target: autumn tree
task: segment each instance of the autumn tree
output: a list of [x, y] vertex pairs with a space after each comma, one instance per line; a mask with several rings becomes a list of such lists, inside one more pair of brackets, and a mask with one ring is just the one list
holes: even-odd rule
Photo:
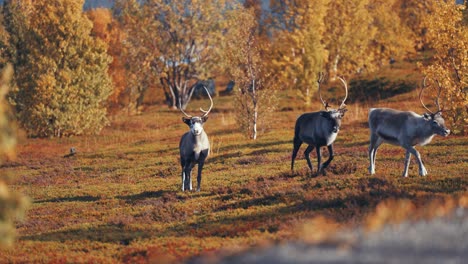
[[415, 44], [416, 50], [423, 50], [426, 45], [426, 41], [425, 36], [426, 28], [423, 21], [427, 13], [431, 10], [431, 6], [436, 2], [434, 1], [416, 1], [398, 0], [399, 8], [398, 7], [399, 16], [403, 24], [407, 26], [411, 30], [412, 34], [412, 38]]
[[401, 13], [401, 5], [400, 0], [370, 0], [369, 3], [368, 8], [372, 17], [372, 26], [376, 28], [374, 38], [370, 41], [369, 56], [374, 59], [371, 63], [378, 66], [388, 64], [390, 59], [404, 59], [414, 54], [415, 53], [416, 39], [415, 35], [409, 26], [405, 24], [403, 19], [400, 17]]
[[125, 40], [131, 61], [127, 62], [130, 72], [145, 85], [152, 83], [152, 79], [157, 79], [163, 88], [169, 105], [175, 108], [180, 106], [185, 109], [194, 91], [196, 83], [200, 80], [206, 79], [214, 75], [215, 70], [219, 68], [219, 44], [225, 31], [224, 14], [234, 0], [223, 1], [213, 0], [185, 1], [147, 0], [138, 2], [134, 0], [119, 0], [115, 12], [124, 25], [127, 35]]
[[365, 71], [373, 71], [376, 65], [372, 63], [374, 59], [369, 52], [369, 45], [375, 37], [377, 29], [373, 24], [373, 18], [368, 8], [369, 0], [352, 0], [348, 1], [330, 1], [328, 11], [325, 17], [326, 30], [323, 39], [325, 47], [328, 52], [327, 66], [326, 67], [332, 81], [338, 75], [348, 76]]
[[464, 5], [457, 5], [452, 1], [434, 1], [431, 10], [425, 17], [423, 22], [426, 27], [426, 36], [428, 44], [433, 50], [434, 54], [433, 58], [426, 64], [419, 64], [423, 72], [432, 82], [432, 87], [430, 95], [433, 97], [437, 96], [439, 84], [442, 89], [441, 94], [441, 104], [445, 107], [444, 114], [452, 130], [456, 132], [468, 132], [467, 121], [468, 123], [468, 26], [463, 23], [463, 17]]
[[11, 0], [5, 2], [5, 16], [6, 28], [11, 36], [11, 42], [14, 52], [10, 57], [15, 67], [15, 80], [17, 88], [12, 97], [15, 103], [20, 122], [30, 136], [38, 136], [42, 137], [75, 135], [99, 132], [107, 122], [105, 102], [112, 90], [110, 79], [107, 72], [111, 59], [106, 52], [106, 45], [100, 40], [91, 37], [92, 24], [90, 20], [86, 18], [82, 12], [83, 1], [68, 0], [30, 1]]
[[[125, 71], [126, 86], [124, 94], [128, 99], [126, 110], [132, 114], [140, 112], [143, 103], [144, 97], [148, 89], [160, 81], [150, 67], [151, 55], [151, 45], [153, 44], [150, 38], [147, 38], [144, 28], [148, 26], [143, 17], [143, 10], [137, 0], [119, 0], [115, 2], [113, 10], [113, 17], [117, 20], [124, 35], [122, 40], [122, 51], [119, 55], [121, 61], [124, 67]], [[166, 97], [169, 98], [169, 96], [166, 92]]]
[[259, 28], [255, 18], [254, 9], [250, 8], [246, 9], [240, 8], [230, 13], [230, 23], [229, 30], [226, 34], [226, 40], [224, 48], [227, 71], [236, 84], [236, 116], [237, 122], [248, 137], [255, 140], [258, 134], [258, 128], [264, 126], [265, 120], [265, 116], [275, 108], [275, 83], [271, 73], [264, 64], [269, 63], [263, 59], [263, 54], [269, 50], [269, 46], [267, 42], [261, 42], [257, 32]]
[[297, 1], [295, 0], [281, 0], [277, 1], [272, 1], [272, 26], [274, 53], [271, 67], [277, 74], [277, 79], [283, 86], [295, 88], [299, 97], [301, 98], [306, 106], [310, 106], [312, 94], [317, 90], [316, 81], [319, 72], [323, 71], [324, 64], [327, 58], [327, 52], [322, 42], [323, 36], [325, 30], [324, 17], [326, 15], [328, 6], [328, 0]]
[[[16, 192], [8, 188], [7, 184], [12, 183], [13, 176], [1, 174], [0, 177], [0, 246], [11, 245], [15, 235], [15, 220], [22, 218], [28, 203], [28, 199]], [[14, 151], [16, 143], [15, 132], [13, 121], [13, 116], [6, 101], [6, 95], [9, 89], [10, 80], [13, 74], [13, 69], [11, 65], [7, 64], [0, 74], [0, 164], [2, 164], [5, 159], [14, 156]]]
[[113, 18], [111, 10], [107, 8], [98, 8], [87, 11], [86, 14], [93, 23], [93, 27], [92, 34], [102, 40], [107, 44], [108, 48], [107, 52], [112, 57], [112, 61], [109, 66], [108, 73], [112, 80], [113, 86], [113, 90], [108, 99], [108, 110], [114, 112], [128, 105], [128, 100], [125, 100], [127, 93], [127, 87], [125, 66], [121, 55], [125, 52], [122, 42], [124, 38], [123, 30], [120, 28], [120, 24]]

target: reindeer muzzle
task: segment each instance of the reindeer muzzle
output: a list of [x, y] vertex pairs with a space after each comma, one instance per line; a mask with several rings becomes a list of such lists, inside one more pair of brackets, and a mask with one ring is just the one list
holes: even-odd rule
[[445, 129], [443, 133], [444, 138], [445, 137], [449, 135], [450, 134], [450, 130], [449, 129]]

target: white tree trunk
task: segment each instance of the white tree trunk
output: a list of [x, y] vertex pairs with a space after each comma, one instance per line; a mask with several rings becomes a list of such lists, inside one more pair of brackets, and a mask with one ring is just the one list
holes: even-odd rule
[[254, 101], [254, 111], [253, 115], [254, 113], [253, 124], [253, 130], [252, 139], [255, 140], [256, 140], [257, 136], [257, 128], [258, 112], [258, 108], [257, 103], [258, 102]]

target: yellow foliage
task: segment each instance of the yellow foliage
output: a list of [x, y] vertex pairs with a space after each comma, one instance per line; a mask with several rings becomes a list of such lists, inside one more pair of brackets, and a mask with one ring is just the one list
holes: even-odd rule
[[125, 35], [121, 25], [113, 18], [110, 10], [105, 8], [99, 8], [88, 11], [87, 15], [93, 23], [93, 28], [92, 32], [106, 43], [108, 47], [108, 54], [113, 58], [108, 71], [113, 83], [113, 92], [108, 99], [109, 104], [108, 108], [112, 112], [129, 104], [124, 100], [125, 96], [124, 94], [127, 84], [125, 65], [125, 62], [122, 56], [124, 50], [124, 46], [122, 42], [125, 37]]
[[[28, 202], [25, 197], [9, 189], [7, 185], [10, 179], [9, 175], [2, 174], [0, 177], [0, 245], [11, 245], [13, 241], [15, 233], [15, 229], [14, 220], [22, 217]], [[5, 97], [9, 89], [8, 85], [13, 74], [13, 70], [11, 65], [7, 65], [1, 74], [0, 85], [0, 163], [6, 157], [11, 159], [14, 155], [14, 150], [16, 143], [14, 129], [9, 111], [9, 105], [5, 102]]]
[[419, 64], [423, 72], [433, 82], [432, 89], [428, 90], [428, 94], [435, 98], [438, 93], [438, 83], [442, 87], [440, 103], [444, 108], [444, 113], [451, 129], [456, 133], [468, 133], [468, 126], [467, 128], [468, 119], [468, 26], [463, 23], [463, 12], [464, 6], [457, 5], [453, 2], [435, 1], [431, 7], [431, 11], [424, 19], [424, 23], [427, 28], [426, 38], [428, 43], [434, 50], [434, 57], [427, 65]]
[[282, 22], [288, 25], [286, 29], [278, 33], [274, 45], [275, 52], [279, 55], [275, 55], [271, 67], [277, 73], [276, 77], [280, 83], [289, 88], [297, 89], [297, 96], [302, 99], [306, 106], [310, 106], [313, 93], [317, 90], [316, 82], [318, 73], [322, 71], [327, 56], [327, 52], [322, 43], [322, 39], [325, 29], [324, 20], [327, 10], [328, 1], [322, 1], [318, 0], [310, 1], [284, 1], [286, 11], [283, 18], [286, 22]]

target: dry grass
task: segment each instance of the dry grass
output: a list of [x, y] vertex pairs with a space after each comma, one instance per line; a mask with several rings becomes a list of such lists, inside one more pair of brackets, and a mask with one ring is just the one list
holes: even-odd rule
[[[303, 156], [297, 158], [295, 172], [289, 171], [294, 123], [301, 111], [294, 108], [277, 112], [271, 120], [272, 126], [256, 142], [245, 139], [235, 126], [231, 96], [215, 97], [215, 108], [205, 127], [212, 141], [212, 154], [205, 166], [201, 192], [180, 192], [180, 168], [178, 164], [178, 140], [187, 129], [180, 119], [182, 115], [160, 106], [150, 107], [142, 116], [118, 116], [100, 136], [59, 139], [23, 139], [18, 148], [18, 159], [0, 168], [0, 173], [9, 172], [19, 179], [13, 187], [34, 199], [25, 221], [18, 224], [19, 240], [13, 248], [0, 250], [0, 259], [9, 262], [57, 262], [142, 263], [160, 261], [179, 262], [196, 255], [223, 249], [235, 250], [271, 242], [300, 238], [305, 225], [312, 234], [316, 228], [321, 231], [306, 239], [313, 241], [320, 240], [342, 227], [362, 225], [377, 227], [383, 222], [402, 218], [430, 207], [433, 200], [457, 199], [467, 193], [468, 158], [466, 154], [467, 136], [436, 137], [431, 144], [419, 149], [430, 173], [428, 177], [418, 177], [415, 162], [410, 166], [410, 178], [400, 178], [403, 169], [404, 151], [400, 148], [385, 145], [381, 147], [377, 159], [377, 175], [370, 177], [367, 172], [368, 130], [366, 120], [368, 106], [382, 105], [419, 111], [417, 104], [402, 98], [413, 99], [413, 92], [380, 102], [350, 104], [339, 136], [335, 144], [336, 156], [329, 169], [327, 176], [310, 177]], [[194, 100], [189, 111], [208, 104], [203, 100]], [[282, 105], [295, 105], [292, 99], [283, 94]], [[65, 159], [70, 147], [75, 147], [79, 154]], [[405, 202], [384, 206], [388, 200]]]

